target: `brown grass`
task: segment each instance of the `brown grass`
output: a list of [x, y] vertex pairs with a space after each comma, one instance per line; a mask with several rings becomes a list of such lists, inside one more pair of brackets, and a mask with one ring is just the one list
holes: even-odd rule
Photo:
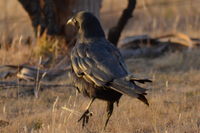
[[[154, 83], [147, 88], [151, 88], [149, 92], [148, 98], [150, 102], [150, 107], [146, 106], [137, 100], [130, 98], [127, 96], [123, 96], [118, 107], [115, 106], [115, 110], [108, 126], [105, 132], [119, 133], [123, 132], [127, 133], [131, 132], [142, 133], [161, 132], [173, 133], [192, 132], [196, 133], [200, 128], [200, 109], [199, 102], [200, 98], [199, 81], [200, 77], [199, 68], [200, 62], [191, 64], [184, 64], [188, 60], [192, 62], [195, 61], [198, 56], [195, 55], [195, 51], [192, 53], [186, 53], [192, 55], [190, 59], [182, 60], [176, 64], [172, 60], [182, 58], [182, 53], [173, 53], [163, 57], [155, 59], [131, 59], [127, 60], [129, 66], [136, 75], [146, 75], [154, 80]], [[77, 96], [74, 89], [68, 88], [64, 88], [57, 90], [47, 90], [40, 93], [40, 97], [36, 99], [32, 96], [17, 97], [17, 90], [11, 89], [7, 90], [1, 90], [0, 101], [1, 102], [0, 107], [0, 118], [9, 122], [10, 124], [4, 128], [0, 128], [1, 132], [40, 132], [44, 133], [53, 132], [68, 132], [72, 133], [81, 132], [101, 132], [101, 130], [105, 121], [105, 102], [96, 100], [91, 109], [94, 114], [85, 130], [81, 128], [81, 124], [77, 122], [79, 115], [83, 111], [89, 100], [81, 96], [80, 94]], [[77, 114], [62, 109], [63, 106], [75, 111], [79, 113]]]
[[[115, 106], [114, 112], [111, 118], [107, 128], [104, 132], [117, 133], [198, 133], [200, 129], [200, 88], [199, 90], [200, 82], [200, 50], [198, 49], [183, 52], [167, 53], [163, 56], [155, 59], [149, 58], [139, 58], [135, 59], [131, 58], [126, 61], [130, 70], [136, 75], [142, 77], [146, 76], [154, 80], [153, 84], [146, 85], [150, 88], [148, 97], [150, 104], [149, 108], [137, 100], [124, 95], [119, 103], [119, 107]], [[77, 122], [80, 112], [81, 114], [89, 101], [81, 95], [76, 93], [74, 89], [70, 88], [63, 88], [55, 90], [46, 90], [41, 92], [38, 99], [35, 99], [34, 96], [22, 96], [18, 95], [22, 88], [14, 89], [12, 88], [5, 90], [0, 89], [0, 133], [31, 133], [29, 132], [37, 133], [97, 133], [102, 132], [103, 125], [105, 121], [105, 115], [106, 105], [104, 101], [95, 100], [91, 110], [94, 114], [86, 128], [82, 130], [81, 123]], [[176, 5], [173, 1], [170, 6], [161, 6], [151, 7], [145, 6], [154, 2], [162, 2], [166, 0], [140, 0], [137, 8], [134, 14], [134, 17], [127, 26], [125, 32], [123, 32], [122, 38], [131, 35], [148, 34], [153, 36], [157, 36], [167, 32], [174, 31], [184, 32], [187, 35], [200, 38], [199, 12], [200, 13], [198, 0], [192, 3], [180, 4]], [[0, 65], [5, 64], [20, 64], [24, 63], [35, 64], [39, 61], [37, 57], [33, 56], [34, 42], [29, 46], [23, 45], [20, 38], [33, 35], [29, 20], [26, 13], [22, 10], [21, 6], [12, 0], [7, 0], [8, 8], [6, 18], [3, 11], [0, 15], [0, 42], [3, 46], [0, 50]], [[105, 0], [102, 12], [102, 20], [105, 30], [112, 26], [119, 15], [120, 15], [121, 9], [125, 7], [124, 0], [119, 0], [118, 2]], [[14, 37], [15, 41], [11, 44], [11, 48], [5, 49], [9, 43], [5, 39]], [[6, 0], [0, 3], [0, 7], [4, 10]], [[63, 106], [75, 111], [75, 113], [62, 109]], [[7, 26], [9, 30], [5, 30]]]

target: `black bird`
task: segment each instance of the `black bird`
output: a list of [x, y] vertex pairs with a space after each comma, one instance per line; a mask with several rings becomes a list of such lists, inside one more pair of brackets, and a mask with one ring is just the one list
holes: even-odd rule
[[74, 47], [71, 52], [70, 59], [71, 57], [71, 63], [72, 71], [70, 76], [73, 81], [74, 85], [77, 87], [78, 91], [91, 98], [91, 100], [85, 111], [78, 121], [82, 121], [82, 126], [88, 123], [89, 118], [90, 114], [89, 109], [91, 105], [96, 98], [107, 101], [107, 117], [104, 128], [104, 130], [112, 114], [115, 102], [118, 103], [121, 96], [124, 94], [137, 98], [143, 102], [147, 105], [150, 105], [144, 95], [146, 95], [146, 89], [140, 87], [135, 84], [135, 81], [140, 83], [151, 82], [150, 80], [146, 79], [136, 79], [129, 73], [122, 57], [118, 49], [112, 44], [107, 40], [106, 40], [104, 32], [97, 18], [91, 13], [82, 11], [78, 13], [67, 22], [67, 24], [71, 24], [78, 29], [77, 37], [77, 41]]

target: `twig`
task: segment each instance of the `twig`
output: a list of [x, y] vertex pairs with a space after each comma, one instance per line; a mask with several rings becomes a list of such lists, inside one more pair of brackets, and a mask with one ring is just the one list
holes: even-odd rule
[[42, 78], [47, 74], [45, 73], [43, 73], [40, 79], [39, 75], [40, 77], [40, 65], [42, 61], [42, 57], [40, 55], [39, 64], [38, 62], [37, 72], [35, 84], [35, 91], [34, 89], [35, 98], [38, 98], [40, 87], [40, 82]]
[[82, 115], [81, 114], [80, 112], [73, 110], [63, 106], [62, 109], [67, 111], [78, 116]]
[[55, 131], [55, 119], [56, 115], [55, 110], [56, 104], [58, 103], [59, 97], [57, 95], [55, 102], [53, 103], [52, 114], [52, 133], [56, 132]]

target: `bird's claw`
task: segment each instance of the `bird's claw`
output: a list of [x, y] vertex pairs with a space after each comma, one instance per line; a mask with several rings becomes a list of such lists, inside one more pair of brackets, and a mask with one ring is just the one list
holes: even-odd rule
[[86, 110], [83, 114], [78, 121], [79, 123], [82, 119], [82, 127], [84, 127], [88, 122], [89, 121], [89, 117], [93, 116], [92, 115], [92, 112], [89, 112], [89, 110]]

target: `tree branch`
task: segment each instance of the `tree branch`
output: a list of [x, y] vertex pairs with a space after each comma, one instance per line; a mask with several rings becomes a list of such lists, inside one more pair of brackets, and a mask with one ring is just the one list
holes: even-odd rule
[[125, 8], [116, 26], [112, 27], [109, 31], [108, 36], [108, 40], [112, 43], [117, 46], [118, 41], [120, 37], [121, 33], [128, 21], [132, 16], [132, 13], [135, 8], [136, 4], [136, 0], [128, 0], [128, 5], [126, 9]]

